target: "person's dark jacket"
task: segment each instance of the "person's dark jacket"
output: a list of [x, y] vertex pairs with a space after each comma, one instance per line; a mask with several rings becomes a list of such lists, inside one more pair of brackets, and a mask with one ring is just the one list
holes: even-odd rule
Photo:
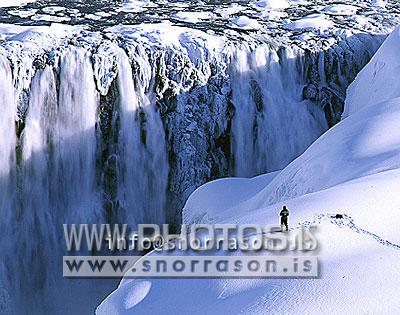
[[280, 215], [281, 217], [286, 219], [289, 215], [289, 211], [286, 209], [282, 209], [280, 213]]

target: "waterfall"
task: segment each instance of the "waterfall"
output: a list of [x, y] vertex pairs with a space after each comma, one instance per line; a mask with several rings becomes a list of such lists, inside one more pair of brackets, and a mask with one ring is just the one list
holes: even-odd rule
[[[356, 50], [366, 52], [352, 59], [342, 50], [355, 51], [347, 48], [311, 53], [292, 46], [285, 47], [264, 43], [227, 42], [199, 31], [194, 35], [189, 31], [178, 28], [171, 34], [149, 30], [154, 37], [137, 37], [137, 31], [131, 30], [119, 37], [109, 34], [103, 38], [85, 33], [50, 46], [45, 35], [38, 43], [13, 40], [0, 42], [0, 104], [2, 111], [0, 118], [0, 200], [1, 204], [0, 241], [2, 251], [0, 259], [0, 282], [0, 301], [5, 300], [22, 313], [70, 313], [69, 306], [81, 313], [91, 312], [95, 306], [116, 283], [111, 281], [63, 279], [61, 257], [66, 254], [62, 224], [127, 223], [133, 228], [140, 223], [180, 223], [183, 204], [191, 192], [206, 181], [230, 175], [251, 176], [283, 167], [296, 157], [338, 117], [347, 85], [378, 45], [363, 46]], [[39, 38], [41, 33], [28, 31], [23, 38]], [[167, 39], [157, 38], [164, 33]]]
[[73, 49], [65, 51], [60, 61], [59, 87], [57, 84], [54, 71], [50, 66], [37, 72], [32, 82], [30, 99], [25, 128], [23, 132], [22, 164], [23, 196], [23, 208], [40, 215], [47, 211], [47, 215], [54, 218], [53, 228], [58, 228], [59, 223], [80, 222], [84, 222], [92, 219], [99, 210], [98, 198], [96, 190], [96, 140], [95, 127], [97, 116], [98, 98], [94, 82], [92, 69], [89, 55], [81, 49]]
[[[119, 55], [118, 70], [119, 104], [120, 125], [119, 146], [118, 150], [120, 155], [119, 169], [120, 179], [118, 188], [120, 205], [125, 211], [126, 222], [138, 223], [156, 223], [161, 224], [166, 222], [166, 193], [168, 181], [168, 165], [166, 151], [165, 136], [162, 123], [155, 107], [155, 95], [146, 95], [146, 90], [151, 89], [147, 85], [151, 82], [134, 82], [131, 65], [126, 54], [122, 51]], [[144, 59], [135, 59], [141, 62], [140, 67], [150, 69], [151, 65]]]
[[52, 208], [57, 209], [61, 208], [63, 212], [67, 209], [66, 216], [69, 222], [63, 223], [92, 221], [98, 211], [100, 212], [95, 184], [96, 180], [96, 139], [95, 128], [97, 117], [97, 111], [99, 100], [95, 85], [90, 55], [82, 49], [72, 48], [64, 54], [61, 59], [57, 117], [54, 130], [54, 147], [53, 152], [54, 162], [52, 166], [52, 170], [54, 181], [51, 185], [54, 196]]
[[[60, 60], [59, 75], [57, 79], [55, 69], [49, 66], [36, 72], [31, 84], [28, 110], [21, 139], [20, 154], [17, 165], [12, 153], [16, 151], [14, 125], [16, 110], [10, 97], [3, 103], [10, 112], [3, 116], [7, 121], [2, 124], [3, 132], [7, 132], [9, 143], [2, 140], [1, 145], [8, 145], [2, 152], [7, 152], [9, 162], [0, 165], [17, 169], [17, 185], [14, 191], [2, 197], [14, 205], [6, 211], [6, 217], [11, 214], [14, 218], [2, 226], [1, 231], [9, 233], [4, 239], [8, 242], [9, 250], [5, 252], [7, 267], [7, 273], [12, 280], [7, 284], [14, 301], [26, 301], [26, 305], [38, 305], [36, 312], [51, 305], [48, 301], [49, 297], [60, 298], [55, 292], [56, 288], [62, 291], [63, 285], [68, 291], [68, 284], [62, 280], [62, 270], [59, 258], [64, 252], [62, 223], [103, 223], [99, 198], [99, 194], [96, 189], [96, 140], [95, 127], [97, 116], [98, 98], [95, 86], [90, 56], [82, 49], [71, 48], [65, 50]], [[13, 92], [11, 85], [0, 90]], [[12, 83], [12, 79], [6, 76], [8, 84]], [[2, 69], [8, 74], [2, 63]], [[1, 93], [2, 98], [7, 94]], [[21, 304], [21, 311], [25, 310]], [[12, 181], [12, 176], [7, 177]]]
[[13, 229], [16, 223], [14, 211], [14, 205], [15, 187], [16, 183], [15, 178], [16, 146], [16, 135], [15, 122], [17, 115], [17, 101], [16, 103], [12, 81], [11, 69], [7, 59], [0, 49], [0, 104], [1, 108], [0, 123], [1, 132], [0, 149], [0, 244], [1, 251], [0, 268], [0, 309], [5, 312], [10, 312], [11, 297], [8, 288], [8, 279], [4, 276], [8, 274], [9, 266], [9, 262], [14, 263], [13, 257], [8, 257], [8, 253], [15, 250], [13, 246], [12, 238], [16, 236]]
[[236, 176], [248, 177], [271, 171], [280, 170], [298, 156], [320, 135], [327, 130], [328, 126], [321, 107], [303, 98], [303, 88], [307, 85], [305, 55], [300, 49], [290, 48], [282, 48], [278, 49], [266, 45], [262, 45], [252, 50], [246, 47], [235, 50], [234, 55], [231, 75], [232, 85], [232, 101], [235, 107], [235, 114], [233, 120], [232, 151], [234, 155], [234, 172]]
[[[15, 99], [10, 66], [8, 61], [0, 51], [0, 70], [1, 74], [0, 81], [0, 102], [1, 106], [0, 125], [1, 130], [0, 153], [0, 188], [0, 198], [2, 217], [8, 224], [10, 221], [12, 202], [12, 198], [9, 197], [14, 195], [13, 186], [13, 182], [12, 175], [15, 171], [16, 151], [16, 137], [15, 122], [17, 115], [17, 105]], [[5, 232], [0, 230], [0, 235], [4, 236]]]

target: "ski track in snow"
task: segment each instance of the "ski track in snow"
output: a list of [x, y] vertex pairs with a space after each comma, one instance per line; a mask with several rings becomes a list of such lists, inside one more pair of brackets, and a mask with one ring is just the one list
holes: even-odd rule
[[308, 228], [314, 225], [318, 225], [324, 222], [324, 221], [328, 221], [332, 224], [336, 225], [340, 228], [348, 228], [355, 232], [355, 233], [367, 235], [369, 236], [382, 245], [398, 250], [400, 250], [400, 245], [391, 242], [385, 239], [374, 233], [359, 227], [355, 223], [353, 218], [346, 214], [341, 214], [344, 218], [335, 218], [336, 214], [315, 214], [313, 220], [300, 223], [298, 227], [289, 230], [294, 230], [299, 229], [302, 225], [304, 228]]

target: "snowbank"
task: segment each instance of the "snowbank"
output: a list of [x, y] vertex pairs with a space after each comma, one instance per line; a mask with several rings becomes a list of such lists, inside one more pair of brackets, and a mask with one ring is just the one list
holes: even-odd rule
[[57, 40], [59, 41], [63, 38], [67, 37], [80, 32], [84, 28], [81, 26], [73, 26], [57, 23], [53, 23], [49, 26], [23, 26], [11, 24], [6, 24], [0, 23], [0, 39], [6, 39], [10, 41], [18, 41], [26, 43], [31, 43], [35, 44], [39, 46], [41, 45], [45, 47], [51, 46]]
[[[400, 82], [400, 72], [396, 71], [398, 63], [397, 51], [399, 34], [396, 30], [350, 88], [346, 108], [347, 118], [326, 133], [301, 156], [278, 174], [247, 181], [241, 179], [216, 181], [197, 190], [190, 198], [185, 209], [187, 217], [196, 218], [196, 212], [203, 208], [210, 209], [210, 213], [218, 213], [217, 222], [271, 224], [276, 223], [278, 210], [285, 203], [291, 211], [290, 225], [295, 228], [299, 223], [317, 225], [319, 246], [318, 258], [322, 267], [320, 279], [314, 280], [283, 279], [251, 280], [213, 279], [191, 280], [124, 279], [120, 285], [97, 309], [97, 314], [146, 314], [150, 311], [155, 314], [273, 314], [290, 312], [294, 314], [316, 314], [365, 313], [389, 314], [398, 311], [398, 285], [400, 278], [397, 267], [400, 251], [400, 236], [398, 232], [400, 221], [400, 196], [397, 191], [400, 178], [400, 101], [396, 82]], [[343, 213], [343, 219], [332, 218], [337, 213]], [[372, 93], [371, 98], [367, 99], [367, 94]], [[205, 223], [211, 219], [203, 217]], [[235, 202], [240, 205], [231, 207]]]
[[328, 29], [334, 25], [333, 23], [326, 15], [322, 14], [312, 14], [297, 20], [293, 22], [286, 24], [286, 28], [290, 29], [291, 30], [319, 30], [323, 31]]
[[398, 80], [400, 68], [400, 55], [398, 51], [400, 44], [400, 28], [397, 28], [387, 39], [370, 61], [369, 65], [362, 70], [358, 75], [356, 80], [351, 84], [348, 90], [345, 109], [343, 116], [345, 118], [363, 108], [379, 102], [383, 102], [400, 96], [400, 80]]
[[[183, 222], [191, 222], [202, 221], [206, 216], [209, 221], [213, 218], [218, 217], [219, 213], [247, 200], [268, 185], [279, 172], [274, 172], [251, 178], [229, 178], [219, 179], [208, 183], [200, 187], [190, 196], [185, 204]], [[242, 187], [246, 187], [245, 191]], [[193, 213], [195, 217], [191, 216]]]
[[243, 16], [236, 17], [231, 19], [230, 22], [229, 26], [236, 29], [247, 30], [257, 30], [262, 28], [262, 26], [257, 20], [249, 18], [249, 17], [242, 15]]

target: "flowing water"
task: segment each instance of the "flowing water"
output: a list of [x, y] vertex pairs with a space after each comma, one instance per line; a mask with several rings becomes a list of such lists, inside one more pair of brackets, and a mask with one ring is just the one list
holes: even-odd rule
[[[117, 280], [62, 279], [62, 255], [67, 255], [62, 224], [127, 223], [133, 228], [140, 223], [166, 223], [179, 224], [182, 205], [191, 192], [206, 181], [223, 176], [252, 176], [265, 172], [281, 169], [304, 151], [333, 122], [328, 120], [340, 114], [344, 91], [359, 69], [366, 63], [378, 44], [360, 46], [360, 54], [349, 59], [333, 50], [312, 54], [295, 47], [282, 47], [269, 44], [221, 43], [205, 33], [193, 33], [180, 29], [176, 37], [172, 27], [161, 41], [160, 30], [143, 39], [133, 30], [124, 31], [124, 40], [98, 40], [84, 34], [80, 42], [67, 41], [57, 45], [48, 39], [52, 36], [29, 31], [16, 38], [1, 43], [0, 58], [0, 249], [0, 310], [34, 314], [53, 313], [89, 313], [117, 285]], [[371, 39], [371, 43], [379, 43], [380, 39]]]

